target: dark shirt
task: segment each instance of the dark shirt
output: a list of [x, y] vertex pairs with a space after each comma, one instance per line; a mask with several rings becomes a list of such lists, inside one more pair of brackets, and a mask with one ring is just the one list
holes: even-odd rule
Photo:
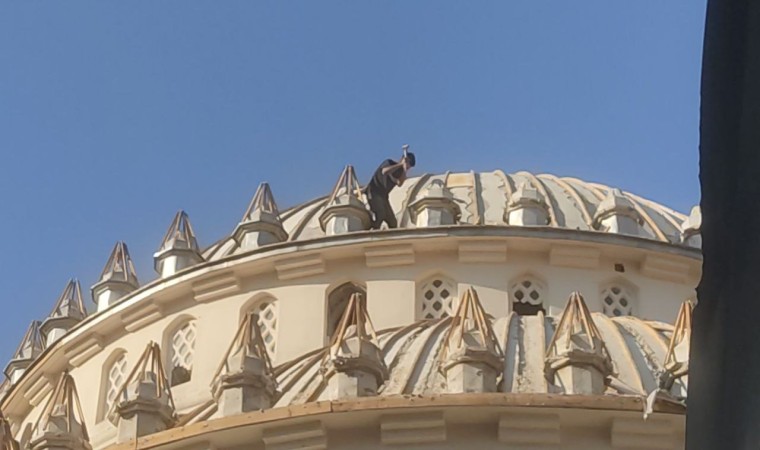
[[383, 169], [387, 167], [392, 166], [399, 163], [390, 159], [387, 159], [377, 168], [367, 187], [368, 190], [373, 194], [387, 197], [392, 189], [397, 185], [396, 182], [403, 174], [403, 168], [401, 167], [383, 174]]

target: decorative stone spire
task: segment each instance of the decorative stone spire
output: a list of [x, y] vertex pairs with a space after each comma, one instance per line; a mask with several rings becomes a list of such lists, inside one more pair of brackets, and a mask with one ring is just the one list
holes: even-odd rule
[[638, 235], [641, 218], [633, 203], [628, 197], [624, 195], [620, 189], [614, 188], [608, 192], [607, 196], [600, 202], [594, 217], [594, 227], [599, 230], [614, 233], [634, 235]]
[[545, 198], [535, 187], [526, 182], [522, 182], [518, 187], [516, 191], [510, 197], [505, 215], [506, 222], [511, 225], [522, 226], [543, 226], [549, 224], [549, 209]]
[[417, 199], [409, 205], [412, 217], [415, 222], [417, 227], [426, 227], [452, 225], [457, 223], [461, 215], [461, 210], [450, 190], [444, 184], [442, 180], [435, 180], [431, 182]]
[[169, 228], [166, 233], [158, 250], [154, 255], [154, 266], [157, 273], [163, 278], [173, 275], [173, 274], [203, 261], [198, 245], [197, 240], [188, 216], [184, 211], [180, 210], [175, 216]]
[[361, 197], [361, 188], [355, 174], [353, 166], [347, 165], [343, 171], [330, 196], [327, 204], [319, 219], [323, 230], [329, 236], [368, 229], [370, 222], [370, 216]]
[[50, 346], [64, 335], [75, 325], [81, 321], [86, 317], [86, 311], [82, 297], [81, 288], [78, 279], [70, 279], [56, 303], [52, 311], [48, 317], [41, 325], [40, 330], [46, 341], [46, 346]]
[[266, 245], [285, 241], [289, 237], [284, 229], [279, 215], [279, 211], [268, 183], [261, 183], [257, 189], [251, 202], [243, 218], [236, 228], [233, 235], [243, 251], [250, 250]]
[[545, 367], [547, 378], [563, 390], [567, 394], [602, 394], [606, 388], [606, 380], [612, 373], [612, 363], [599, 331], [594, 323], [582, 296], [577, 291], [570, 296], [547, 351]]
[[496, 392], [498, 375], [503, 371], [503, 353], [483, 307], [474, 288], [470, 287], [463, 293], [458, 306], [444, 337], [444, 343], [440, 358], [441, 366], [446, 376], [449, 393], [468, 393]]
[[91, 289], [93, 298], [97, 305], [97, 311], [103, 311], [113, 304], [121, 298], [138, 288], [139, 284], [133, 264], [126, 245], [123, 241], [119, 241], [115, 246], [100, 276], [99, 280]]
[[162, 363], [160, 348], [156, 342], [150, 342], [125, 382], [108, 416], [112, 423], [118, 425], [117, 442], [121, 443], [170, 428], [177, 420], [173, 398]]
[[15, 384], [23, 374], [26, 369], [43, 351], [45, 347], [43, 339], [40, 330], [40, 321], [34, 321], [27, 330], [19, 346], [16, 350], [13, 357], [5, 369], [5, 374], [11, 382]]
[[692, 207], [689, 217], [681, 224], [681, 242], [686, 245], [693, 247], [700, 248], [702, 244], [701, 231], [702, 218], [701, 209], [699, 205]]
[[8, 420], [0, 413], [0, 450], [19, 450], [19, 446], [18, 442], [14, 440]]
[[68, 372], [64, 371], [33, 429], [30, 450], [87, 450], [91, 449], [89, 438], [74, 380]]
[[692, 322], [693, 306], [691, 302], [687, 300], [680, 307], [665, 359], [664, 372], [660, 377], [661, 387], [666, 390], [671, 390], [676, 379], [684, 378], [688, 375], [690, 338], [692, 329]]
[[249, 313], [244, 319], [223, 359], [214, 377], [213, 393], [219, 407], [219, 411], [222, 416], [230, 416], [247, 412], [266, 409], [271, 407], [276, 396], [276, 383], [272, 364], [262, 337], [257, 317], [254, 313]]
[[324, 376], [328, 383], [327, 388], [331, 399], [372, 396], [376, 395], [378, 389], [388, 379], [389, 373], [381, 354], [376, 334], [367, 311], [365, 301], [361, 293], [354, 293], [350, 297], [342, 317], [332, 337], [322, 368]]

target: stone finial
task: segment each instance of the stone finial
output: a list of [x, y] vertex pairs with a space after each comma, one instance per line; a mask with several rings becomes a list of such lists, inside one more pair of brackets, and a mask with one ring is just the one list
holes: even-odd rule
[[11, 429], [10, 424], [6, 418], [0, 412], [0, 450], [19, 450], [19, 446], [18, 442], [14, 438]]
[[93, 299], [96, 303], [98, 312], [105, 310], [121, 298], [138, 288], [139, 284], [133, 264], [126, 245], [123, 241], [119, 241], [115, 246], [101, 274], [98, 282], [91, 288]]
[[45, 348], [44, 340], [40, 331], [40, 321], [33, 321], [27, 330], [20, 344], [16, 350], [13, 357], [6, 367], [4, 372], [10, 381], [15, 384], [21, 377], [28, 366], [42, 353]]
[[236, 228], [233, 235], [243, 251], [255, 249], [265, 245], [286, 241], [289, 236], [284, 229], [279, 215], [279, 211], [268, 183], [261, 183], [257, 189], [252, 200], [241, 221]]
[[461, 216], [461, 210], [452, 193], [444, 184], [442, 180], [433, 180], [426, 188], [416, 200], [409, 205], [409, 209], [417, 227], [443, 226], [456, 224]]
[[40, 330], [46, 341], [46, 346], [50, 346], [64, 335], [75, 325], [81, 321], [86, 317], [86, 311], [82, 297], [81, 288], [78, 279], [70, 279], [56, 303], [52, 311], [46, 320], [42, 322]]
[[330, 344], [322, 364], [322, 370], [327, 383], [327, 389], [331, 399], [372, 396], [377, 394], [377, 390], [388, 379], [389, 373], [380, 351], [376, 334], [366, 308], [366, 303], [361, 293], [353, 293], [350, 297], [345, 310], [331, 339]]
[[664, 371], [660, 378], [661, 387], [666, 390], [670, 390], [676, 380], [688, 376], [690, 340], [692, 328], [692, 322], [693, 306], [691, 302], [687, 300], [681, 305], [665, 358]]
[[183, 211], [179, 211], [175, 216], [162, 241], [158, 250], [154, 255], [154, 266], [157, 273], [163, 278], [173, 275], [173, 274], [203, 261], [198, 245], [196, 237], [187, 214]]
[[503, 368], [503, 353], [483, 307], [474, 288], [470, 287], [464, 292], [444, 338], [443, 348], [440, 355], [440, 362], [447, 379], [448, 393], [496, 392], [497, 386], [497, 379]]
[[692, 247], [701, 248], [702, 242], [701, 233], [702, 215], [700, 206], [698, 205], [692, 208], [689, 217], [681, 224], [681, 241], [682, 243]]
[[363, 201], [361, 188], [352, 166], [348, 164], [343, 171], [331, 194], [325, 207], [319, 218], [322, 228], [328, 236], [369, 229], [370, 217]]
[[642, 219], [634, 204], [620, 189], [614, 188], [608, 192], [607, 196], [601, 201], [595, 214], [593, 224], [596, 229], [612, 233], [635, 235], [639, 234], [639, 225]]
[[270, 408], [274, 402], [276, 395], [276, 382], [272, 365], [261, 332], [257, 316], [251, 313], [246, 316], [238, 330], [215, 375], [212, 390], [222, 416], [228, 416]]
[[111, 410], [108, 415], [109, 420], [118, 426], [117, 442], [121, 443], [147, 435], [168, 429], [176, 423], [177, 417], [172, 395], [162, 363], [160, 348], [156, 342], [150, 342], [124, 383], [123, 387], [117, 396]]
[[548, 204], [543, 194], [533, 186], [526, 182], [522, 182], [517, 189], [510, 197], [505, 215], [506, 222], [511, 225], [522, 226], [543, 226], [548, 224], [550, 218]]
[[573, 292], [569, 299], [547, 350], [545, 366], [547, 378], [563, 390], [567, 394], [602, 394], [606, 388], [606, 380], [612, 373], [612, 363], [599, 331], [594, 323], [582, 296], [578, 292]]
[[30, 450], [87, 450], [91, 449], [89, 438], [74, 380], [66, 370], [62, 375], [46, 404], [38, 420], [34, 425], [30, 445]]

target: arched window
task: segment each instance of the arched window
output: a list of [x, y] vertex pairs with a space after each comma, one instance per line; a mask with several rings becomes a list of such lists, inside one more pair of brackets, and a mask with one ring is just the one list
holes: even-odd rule
[[126, 353], [122, 351], [121, 353], [117, 354], [105, 368], [103, 374], [102, 402], [99, 416], [99, 420], [104, 419], [116, 400], [120, 390], [125, 382], [128, 375], [126, 357]]
[[604, 314], [611, 317], [628, 316], [634, 314], [634, 307], [636, 300], [635, 288], [624, 283], [620, 282], [614, 282], [608, 284], [602, 288], [600, 296], [602, 300], [602, 305]]
[[275, 299], [270, 297], [257, 302], [251, 312], [255, 316], [260, 329], [262, 337], [268, 351], [270, 358], [274, 358], [276, 347], [277, 333], [278, 317], [277, 304]]
[[169, 363], [168, 372], [170, 384], [173, 387], [190, 381], [192, 373], [196, 336], [196, 321], [192, 320], [179, 326], [170, 337], [169, 344]]
[[529, 275], [525, 275], [520, 277], [510, 285], [510, 297], [512, 301], [512, 309], [516, 314], [523, 315], [536, 315], [540, 312], [544, 312], [543, 302], [544, 302], [546, 290], [545, 285], [535, 277]]
[[448, 317], [453, 314], [453, 310], [457, 296], [457, 286], [454, 281], [446, 277], [439, 275], [435, 275], [425, 280], [419, 284], [418, 295], [418, 302], [417, 315], [419, 319], [438, 319]]
[[327, 337], [329, 342], [333, 335], [346, 308], [351, 295], [355, 293], [361, 293], [366, 299], [366, 288], [356, 283], [350, 282], [341, 285], [332, 290], [328, 296], [327, 325]]

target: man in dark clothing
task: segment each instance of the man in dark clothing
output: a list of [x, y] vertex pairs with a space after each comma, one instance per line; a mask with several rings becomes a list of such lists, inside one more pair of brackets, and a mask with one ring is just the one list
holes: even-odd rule
[[385, 160], [377, 169], [367, 186], [365, 191], [372, 214], [371, 229], [379, 229], [383, 221], [386, 222], [389, 228], [397, 228], [397, 221], [393, 210], [389, 201], [389, 194], [394, 187], [402, 185], [406, 179], [408, 171], [415, 165], [416, 161], [414, 154], [408, 151], [408, 144], [403, 147], [403, 155], [399, 163], [390, 159]]

